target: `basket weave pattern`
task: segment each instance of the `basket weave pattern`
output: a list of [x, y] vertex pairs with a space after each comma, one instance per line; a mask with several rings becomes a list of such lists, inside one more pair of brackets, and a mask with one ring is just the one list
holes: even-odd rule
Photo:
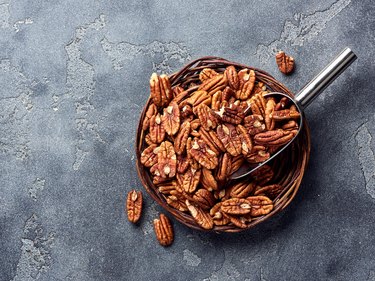
[[[303, 127], [299, 135], [294, 142], [269, 164], [273, 169], [275, 173], [272, 183], [276, 183], [283, 186], [282, 192], [273, 200], [274, 208], [269, 214], [255, 218], [249, 223], [247, 229], [251, 228], [269, 218], [287, 207], [295, 196], [301, 183], [308, 162], [310, 151], [310, 132], [305, 118], [303, 116]], [[279, 82], [266, 72], [262, 70], [216, 57], [203, 57], [191, 62], [179, 71], [169, 76], [172, 86], [178, 86], [185, 87], [193, 83], [200, 84], [199, 75], [200, 71], [205, 68], [210, 68], [218, 72], [223, 72], [227, 66], [233, 65], [238, 70], [245, 68], [254, 70], [256, 74], [256, 80], [264, 83], [269, 90], [273, 92], [281, 92], [293, 97], [289, 89]], [[141, 153], [147, 145], [144, 140], [146, 134], [142, 129], [142, 124], [145, 116], [146, 110], [151, 102], [150, 98], [143, 109], [138, 127], [136, 139], [137, 171], [143, 185], [152, 198], [179, 221], [187, 226], [195, 229], [204, 230], [195, 221], [190, 214], [184, 213], [169, 206], [152, 181], [151, 173], [140, 162]], [[246, 230], [230, 224], [223, 226], [216, 226], [210, 231], [219, 232], [238, 232]]]

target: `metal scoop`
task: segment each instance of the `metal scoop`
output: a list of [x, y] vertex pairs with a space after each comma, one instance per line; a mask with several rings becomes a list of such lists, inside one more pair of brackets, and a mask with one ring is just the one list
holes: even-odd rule
[[299, 119], [299, 128], [297, 134], [286, 144], [267, 160], [261, 163], [255, 164], [245, 163], [234, 173], [230, 177], [230, 179], [237, 179], [248, 175], [275, 158], [292, 143], [301, 131], [303, 124], [303, 111], [319, 94], [323, 92], [325, 88], [331, 84], [350, 64], [356, 60], [357, 56], [348, 48], [346, 48], [316, 76], [303, 88], [297, 93], [294, 99], [283, 93], [273, 92], [266, 94], [265, 97], [275, 97], [277, 100], [286, 97], [289, 103], [294, 104], [301, 115]]

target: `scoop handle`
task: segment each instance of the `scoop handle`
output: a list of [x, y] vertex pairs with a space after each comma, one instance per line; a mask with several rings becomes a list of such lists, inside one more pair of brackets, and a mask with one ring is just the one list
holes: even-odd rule
[[302, 108], [306, 108], [324, 89], [328, 86], [353, 62], [358, 58], [350, 48], [346, 47], [342, 52], [337, 55], [335, 59], [334, 59], [316, 76], [297, 93], [295, 99], [299, 104]]

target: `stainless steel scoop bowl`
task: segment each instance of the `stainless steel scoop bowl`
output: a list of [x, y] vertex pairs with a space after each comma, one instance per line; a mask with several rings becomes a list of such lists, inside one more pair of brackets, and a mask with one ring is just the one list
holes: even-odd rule
[[284, 97], [287, 97], [289, 103], [293, 103], [297, 108], [301, 115], [299, 119], [299, 129], [296, 135], [285, 145], [274, 154], [267, 160], [261, 163], [253, 165], [246, 162], [234, 173], [230, 177], [232, 180], [241, 178], [250, 174], [262, 166], [271, 161], [283, 151], [294, 141], [301, 131], [303, 124], [303, 111], [319, 94], [323, 92], [325, 88], [331, 84], [350, 64], [356, 60], [357, 56], [348, 48], [346, 48], [336, 56], [327, 66], [304, 87], [296, 94], [295, 99], [293, 99], [289, 96], [283, 93], [273, 92], [269, 93], [264, 97], [275, 97], [277, 101]]

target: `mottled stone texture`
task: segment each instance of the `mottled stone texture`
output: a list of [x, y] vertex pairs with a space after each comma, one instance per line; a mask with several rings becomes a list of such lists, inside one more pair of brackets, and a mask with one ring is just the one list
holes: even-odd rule
[[[0, 280], [107, 280], [370, 280], [375, 281], [375, 163], [374, 150], [375, 119], [374, 72], [375, 8], [372, 0], [286, 1], [123, 1], [83, 1], [0, 0]], [[344, 46], [350, 46], [360, 58], [305, 111], [311, 127], [312, 143], [311, 160], [301, 188], [292, 204], [281, 214], [253, 230], [239, 234], [217, 235], [193, 231], [174, 221], [176, 240], [171, 248], [163, 248], [156, 243], [151, 222], [162, 209], [145, 195], [145, 213], [139, 227], [129, 224], [123, 211], [127, 190], [141, 187], [135, 168], [134, 138], [139, 115], [148, 95], [148, 78], [152, 72], [172, 72], [189, 60], [205, 55], [215, 55], [263, 68], [296, 92]], [[287, 77], [278, 72], [273, 55], [282, 48], [296, 59], [296, 73]]]

